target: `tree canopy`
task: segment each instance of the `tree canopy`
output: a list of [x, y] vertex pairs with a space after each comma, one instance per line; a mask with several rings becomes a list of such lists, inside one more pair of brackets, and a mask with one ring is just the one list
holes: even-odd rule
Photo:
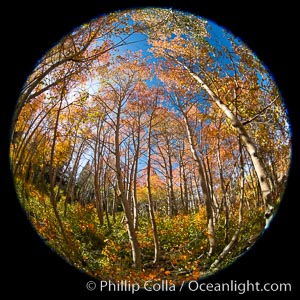
[[206, 19], [176, 10], [157, 8], [142, 8], [115, 12], [95, 19], [65, 36], [41, 59], [25, 83], [17, 104], [13, 124], [10, 153], [12, 170], [18, 195], [31, 223], [49, 246], [70, 263], [95, 278], [142, 282], [146, 280], [168, 280], [170, 284], [179, 285], [183, 280], [198, 279], [226, 266], [250, 248], [268, 226], [277, 209], [286, 184], [291, 156], [291, 139], [286, 108], [277, 85], [265, 66], [245, 44], [229, 32]]

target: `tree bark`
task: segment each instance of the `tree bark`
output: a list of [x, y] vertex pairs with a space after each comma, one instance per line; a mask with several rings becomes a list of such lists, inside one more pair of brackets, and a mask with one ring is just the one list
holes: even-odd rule
[[54, 159], [58, 130], [59, 119], [62, 107], [64, 89], [62, 89], [62, 92], [60, 96], [60, 102], [57, 113], [54, 126], [53, 135], [53, 139], [50, 152], [50, 171], [49, 169], [50, 177], [50, 201], [53, 211], [58, 223], [58, 226], [61, 232], [63, 239], [64, 240], [66, 244], [64, 248], [65, 254], [66, 252], [66, 256], [72, 263], [73, 261], [72, 253], [74, 250], [73, 244], [71, 241], [65, 231], [61, 218], [57, 209], [57, 197], [58, 193], [55, 193], [55, 189], [54, 191], [56, 181], [57, 169], [57, 165], [56, 167], [52, 164], [54, 164]]
[[230, 241], [224, 248], [220, 254], [210, 267], [211, 271], [212, 270], [217, 267], [217, 266], [226, 256], [233, 247], [237, 241], [243, 224], [243, 216], [244, 196], [244, 183], [245, 179], [244, 174], [244, 165], [242, 151], [242, 147], [240, 139], [239, 140], [239, 148], [241, 156], [240, 157], [241, 167], [240, 188], [240, 194], [239, 213], [238, 224], [234, 234], [233, 235]]
[[154, 213], [152, 196], [151, 187], [151, 139], [152, 129], [153, 111], [150, 117], [148, 136], [148, 151], [147, 172], [147, 183], [148, 201], [149, 213], [152, 229], [153, 238], [154, 244], [154, 258], [153, 263], [156, 264], [158, 263], [160, 253], [158, 235], [156, 222]]
[[231, 122], [232, 126], [236, 129], [242, 140], [244, 144], [246, 149], [250, 156], [253, 164], [253, 166], [257, 175], [261, 190], [264, 204], [265, 217], [266, 225], [267, 226], [273, 214], [274, 208], [272, 201], [272, 191], [262, 161], [258, 154], [256, 147], [250, 135], [247, 131], [243, 125], [239, 120], [233, 113], [209, 87], [205, 83], [200, 77], [183, 64], [176, 59], [176, 60], [183, 68], [189, 72], [190, 76], [194, 78], [207, 93], [220, 109], [224, 112], [226, 116]]
[[126, 192], [124, 188], [124, 182], [122, 174], [121, 166], [120, 143], [120, 126], [121, 106], [120, 102], [118, 109], [116, 120], [115, 137], [115, 152], [116, 166], [117, 188], [117, 195], [120, 197], [124, 211], [126, 220], [125, 221], [130, 242], [132, 251], [133, 264], [135, 268], [140, 269], [141, 267], [141, 254], [139, 245], [136, 232], [134, 228], [133, 217], [132, 219], [131, 211], [128, 199], [126, 197]]
[[206, 179], [203, 168], [200, 158], [197, 153], [196, 147], [194, 144], [192, 131], [187, 115], [182, 111], [186, 127], [186, 130], [188, 137], [190, 148], [193, 158], [197, 165], [201, 187], [205, 204], [207, 217], [207, 232], [209, 243], [209, 250], [208, 255], [211, 256], [215, 250], [216, 244], [214, 221], [212, 202], [207, 184]]

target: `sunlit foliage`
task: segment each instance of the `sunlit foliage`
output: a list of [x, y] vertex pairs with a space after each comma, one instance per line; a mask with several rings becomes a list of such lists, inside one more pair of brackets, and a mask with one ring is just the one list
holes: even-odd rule
[[160, 281], [164, 279], [178, 285], [184, 280], [198, 279], [232, 263], [250, 247], [260, 236], [277, 209], [287, 181], [290, 158], [290, 135], [287, 113], [279, 91], [271, 75], [255, 55], [240, 41], [211, 22], [189, 14], [168, 9], [147, 8], [113, 13], [99, 18], [76, 29], [65, 37], [43, 57], [25, 83], [16, 108], [11, 145], [11, 167], [20, 200], [31, 223], [42, 239], [64, 259], [93, 277], [105, 280], [128, 280], [142, 284], [147, 280]]

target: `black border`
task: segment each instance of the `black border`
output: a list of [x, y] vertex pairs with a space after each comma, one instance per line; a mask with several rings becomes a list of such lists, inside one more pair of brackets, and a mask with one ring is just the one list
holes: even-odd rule
[[[0, 187], [2, 204], [1, 215], [2, 226], [1, 249], [4, 253], [2, 257], [4, 267], [3, 272], [5, 279], [1, 292], [13, 296], [21, 293], [23, 297], [30, 296], [62, 296], [101, 297], [105, 295], [121, 297], [128, 294], [118, 293], [89, 292], [84, 285], [90, 278], [66, 263], [46, 246], [39, 238], [28, 223], [16, 197], [10, 172], [8, 154], [11, 120], [17, 98], [27, 77], [43, 54], [74, 28], [100, 15], [124, 8], [150, 6], [170, 7], [190, 12], [209, 19], [226, 28], [245, 42], [268, 67], [280, 89], [287, 106], [293, 135], [293, 154], [289, 180], [279, 211], [271, 224], [271, 227], [247, 254], [231, 266], [205, 281], [218, 282], [234, 280], [243, 281], [248, 279], [253, 282], [292, 282], [293, 292], [281, 294], [285, 298], [296, 294], [297, 282], [294, 270], [299, 262], [297, 241], [298, 235], [297, 227], [296, 204], [299, 200], [295, 191], [297, 187], [298, 154], [297, 131], [299, 127], [297, 115], [297, 101], [292, 94], [296, 86], [292, 84], [297, 58], [295, 39], [297, 38], [293, 14], [298, 10], [287, 2], [264, 7], [254, 1], [244, 2], [224, 1], [220, 3], [188, 1], [106, 1], [86, 1], [81, 2], [71, 1], [58, 1], [40, 2], [26, 1], [19, 4], [7, 3], [2, 7], [1, 46], [2, 54], [2, 85], [1, 130], [1, 176]], [[204, 299], [217, 296], [226, 297], [231, 293], [220, 294], [191, 292], [184, 288], [181, 295], [188, 293], [190, 297], [200, 297]], [[138, 292], [134, 296], [146, 294], [152, 296], [158, 294], [167, 295], [177, 295], [177, 293], [146, 293]], [[265, 297], [265, 293], [249, 293], [250, 296]]]

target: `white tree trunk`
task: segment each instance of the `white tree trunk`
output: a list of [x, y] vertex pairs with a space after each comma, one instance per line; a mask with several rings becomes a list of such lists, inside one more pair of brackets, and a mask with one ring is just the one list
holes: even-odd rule
[[239, 120], [225, 104], [221, 100], [204, 82], [198, 75], [193, 72], [187, 67], [181, 63], [177, 59], [176, 61], [182, 66], [186, 69], [189, 73], [201, 86], [208, 94], [217, 105], [225, 114], [231, 122], [232, 126], [236, 129], [240, 136], [243, 142], [245, 147], [251, 158], [255, 171], [257, 175], [261, 190], [264, 204], [265, 216], [267, 226], [273, 214], [274, 207], [272, 203], [272, 192], [262, 161], [258, 155], [257, 150], [249, 134], [243, 125]]

